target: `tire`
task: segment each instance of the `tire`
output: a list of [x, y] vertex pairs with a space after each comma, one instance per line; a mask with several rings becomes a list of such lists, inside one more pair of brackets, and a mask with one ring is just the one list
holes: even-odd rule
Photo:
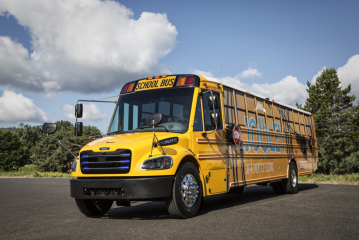
[[195, 216], [199, 209], [201, 205], [203, 193], [202, 192], [202, 183], [198, 171], [195, 166], [191, 163], [187, 162], [181, 166], [176, 175], [175, 180], [173, 184], [172, 193], [171, 197], [166, 199], [166, 203], [168, 211], [174, 218], [189, 218]]
[[282, 194], [286, 193], [284, 191], [283, 185], [281, 180], [280, 182], [277, 182], [271, 183], [271, 185], [273, 189], [274, 193], [278, 194]]
[[98, 216], [103, 215], [107, 212], [108, 212], [111, 207], [113, 203], [113, 201], [111, 200], [104, 200], [84, 199], [79, 199], [75, 198], [76, 204], [81, 213], [82, 213], [87, 216]]
[[242, 187], [238, 187], [230, 188], [230, 189], [228, 193], [239, 194], [241, 194], [243, 192], [244, 188], [244, 186], [240, 186]]
[[289, 178], [284, 180], [283, 181], [283, 188], [285, 193], [289, 194], [293, 194], [298, 193], [298, 171], [295, 163], [293, 162], [292, 161], [289, 165]]

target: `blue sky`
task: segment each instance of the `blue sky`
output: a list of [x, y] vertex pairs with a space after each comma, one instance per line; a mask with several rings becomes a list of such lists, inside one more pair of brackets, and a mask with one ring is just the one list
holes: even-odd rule
[[[335, 67], [344, 86], [352, 84], [352, 93], [359, 97], [359, 60], [358, 1], [171, 1], [119, 1], [115, 2], [94, 0], [58, 1], [37, 0], [29, 2], [0, 0], [0, 105], [0, 127], [16, 126], [21, 122], [36, 125], [46, 121], [71, 120], [74, 105], [78, 99], [91, 99], [117, 95], [125, 82], [158, 74], [181, 73], [201, 73], [247, 89], [291, 105], [306, 100], [306, 80], [313, 81], [323, 68]], [[100, 104], [88, 107], [84, 124], [94, 125], [104, 132], [112, 114], [113, 104]]]

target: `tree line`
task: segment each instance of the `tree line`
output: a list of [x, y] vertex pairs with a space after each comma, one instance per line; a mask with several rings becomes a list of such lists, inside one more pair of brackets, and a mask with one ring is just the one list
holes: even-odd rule
[[[318, 164], [318, 172], [327, 174], [331, 173], [335, 174], [354, 173], [359, 173], [359, 104], [355, 105], [355, 96], [350, 94], [351, 88], [351, 84], [342, 89], [340, 83], [336, 70], [333, 68], [324, 70], [314, 83], [307, 81], [307, 87], [308, 97], [303, 106], [297, 103], [297, 107], [312, 113], [314, 118], [318, 148], [319, 163]], [[0, 130], [0, 171], [15, 171], [19, 168], [27, 164], [36, 164], [41, 171], [68, 172], [74, 157], [55, 141], [49, 140], [41, 130], [41, 126], [32, 127], [28, 125], [20, 124], [18, 128], [9, 128], [5, 130]], [[81, 139], [74, 137], [74, 127], [69, 121], [57, 121], [58, 131], [50, 137], [62, 140], [83, 146], [92, 140]], [[96, 127], [90, 126], [84, 126], [83, 135], [88, 136], [100, 135], [100, 131]], [[80, 148], [72, 145], [68, 145], [69, 150], [78, 156]]]
[[[42, 132], [42, 126], [32, 126], [21, 124], [12, 131], [1, 129], [0, 132], [0, 171], [17, 171], [20, 167], [31, 164], [37, 165], [39, 171], [48, 172], [68, 172], [74, 159], [72, 155], [55, 141], [47, 138], [45, 133]], [[92, 141], [91, 139], [81, 139], [74, 136], [74, 126], [68, 121], [57, 121], [57, 131], [48, 137], [61, 140], [83, 146]], [[100, 135], [101, 133], [99, 129], [93, 126], [84, 126], [83, 131], [83, 137]], [[67, 148], [76, 155], [79, 155], [80, 147], [63, 143]]]

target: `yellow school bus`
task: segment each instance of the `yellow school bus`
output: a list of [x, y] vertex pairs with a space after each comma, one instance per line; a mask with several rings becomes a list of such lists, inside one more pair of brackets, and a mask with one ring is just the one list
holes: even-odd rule
[[[276, 194], [298, 193], [298, 176], [311, 174], [316, 170], [318, 158], [314, 124], [311, 113], [289, 106], [251, 92], [224, 84], [215, 79], [206, 78], [201, 76], [186, 75], [157, 76], [130, 82], [124, 85], [119, 96], [105, 137], [92, 141], [82, 148], [72, 167], [72, 177], [70, 181], [71, 193], [80, 211], [87, 216], [101, 215], [107, 212], [115, 201], [118, 206], [130, 206], [130, 201], [166, 201], [169, 213], [176, 218], [188, 218], [196, 215], [206, 196], [227, 193], [241, 193], [246, 186], [255, 184], [272, 187]], [[77, 125], [76, 133], [81, 136], [81, 126]], [[78, 118], [83, 113], [78, 112]]]

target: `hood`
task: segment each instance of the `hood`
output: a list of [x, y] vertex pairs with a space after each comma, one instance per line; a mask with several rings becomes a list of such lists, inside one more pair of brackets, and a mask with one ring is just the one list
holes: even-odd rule
[[[136, 133], [124, 133], [116, 135], [108, 136], [91, 142], [84, 146], [81, 151], [88, 150], [99, 151], [103, 151], [99, 149], [105, 147], [111, 148], [108, 150], [111, 151], [118, 149], [130, 149], [132, 150], [140, 148], [148, 147], [150, 150], [153, 139], [153, 132], [138, 132]], [[182, 134], [176, 133], [160, 132], [156, 132], [156, 135], [159, 141], [160, 140], [173, 137], [177, 137], [180, 139], [187, 138]]]

